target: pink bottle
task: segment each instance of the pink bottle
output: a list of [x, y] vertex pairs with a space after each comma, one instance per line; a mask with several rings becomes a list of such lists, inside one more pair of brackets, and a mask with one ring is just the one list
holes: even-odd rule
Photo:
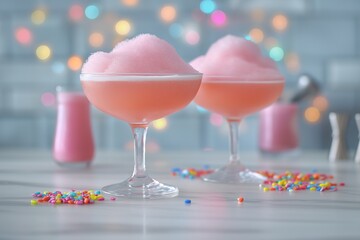
[[260, 118], [259, 143], [261, 151], [267, 153], [277, 153], [288, 152], [297, 149], [298, 145], [297, 115], [297, 105], [288, 103], [276, 103], [266, 108], [260, 112]]
[[53, 156], [57, 163], [62, 166], [77, 167], [85, 167], [89, 165], [93, 158], [94, 154], [94, 145], [91, 128], [89, 103], [86, 97], [81, 92], [74, 92], [58, 91], [57, 97], [58, 105], [57, 123], [56, 127], [53, 151]]

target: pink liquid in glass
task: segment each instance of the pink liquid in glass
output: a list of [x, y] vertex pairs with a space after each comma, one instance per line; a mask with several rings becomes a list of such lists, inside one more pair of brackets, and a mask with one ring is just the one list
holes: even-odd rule
[[196, 103], [212, 112], [218, 113], [227, 119], [238, 120], [249, 114], [253, 113], [261, 109], [275, 101], [279, 96], [283, 90], [284, 82], [282, 81], [245, 81], [227, 80], [226, 77], [217, 80], [215, 76], [211, 80], [202, 82], [200, 89], [195, 99]]
[[260, 148], [263, 152], [274, 153], [278, 153], [296, 149], [298, 146], [297, 114], [297, 105], [293, 104], [280, 103], [276, 103], [261, 111], [260, 116], [260, 121], [259, 142]]
[[94, 146], [91, 128], [89, 103], [86, 97], [82, 93], [62, 92], [58, 92], [58, 110], [57, 121], [53, 151], [53, 156], [58, 163], [82, 163], [87, 164], [92, 160], [94, 153]]
[[197, 92], [201, 83], [201, 76], [194, 76], [191, 80], [181, 76], [173, 77], [169, 76], [160, 80], [154, 79], [141, 80], [141, 76], [136, 80], [126, 80], [126, 77], [120, 80], [98, 81], [87, 80], [82, 82], [83, 89], [90, 102], [99, 109], [119, 119], [132, 124], [147, 124], [154, 120], [161, 118], [182, 109], [192, 101], [193, 97]]

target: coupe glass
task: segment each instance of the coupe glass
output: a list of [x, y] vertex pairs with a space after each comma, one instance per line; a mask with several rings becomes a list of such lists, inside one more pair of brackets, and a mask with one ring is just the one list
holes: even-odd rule
[[85, 73], [80, 75], [82, 86], [86, 96], [93, 105], [104, 112], [128, 123], [132, 130], [134, 138], [134, 169], [132, 175], [126, 180], [122, 182], [103, 187], [102, 191], [107, 194], [124, 197], [133, 198], [163, 198], [174, 197], [178, 195], [178, 188], [160, 183], [149, 176], [146, 171], [145, 160], [145, 143], [148, 126], [152, 121], [166, 116], [182, 109], [192, 101], [200, 87], [202, 76], [201, 74], [107, 74], [87, 74]]
[[204, 75], [201, 86], [197, 95], [195, 98], [195, 102], [202, 107], [210, 111], [221, 115], [227, 120], [230, 130], [230, 160], [228, 164], [212, 173], [203, 177], [204, 181], [224, 183], [261, 182], [266, 178], [255, 172], [251, 171], [241, 164], [238, 154], [238, 127], [240, 122], [245, 116], [258, 111], [274, 102], [281, 95], [284, 85], [284, 80], [280, 76], [278, 79], [260, 78], [245, 78], [234, 76], [210, 76]]

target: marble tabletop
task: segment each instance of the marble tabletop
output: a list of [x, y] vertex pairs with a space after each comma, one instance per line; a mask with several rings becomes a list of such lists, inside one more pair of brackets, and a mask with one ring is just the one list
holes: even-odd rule
[[[321, 172], [334, 175], [336, 181], [347, 184], [336, 192], [263, 192], [257, 184], [230, 185], [207, 183], [198, 179], [192, 180], [171, 176], [170, 172], [173, 167], [187, 168], [191, 167], [200, 168], [206, 163], [215, 168], [226, 163], [227, 156], [226, 152], [171, 152], [149, 153], [147, 157], [147, 165], [150, 175], [160, 181], [178, 186], [180, 190], [179, 196], [171, 199], [153, 200], [138, 200], [118, 199], [114, 201], [108, 200], [85, 206], [63, 205], [52, 206], [47, 204], [32, 206], [30, 202], [32, 193], [39, 191], [68, 191], [72, 189], [98, 189], [105, 185], [121, 181], [128, 177], [132, 170], [132, 152], [107, 152], [97, 153], [91, 168], [79, 170], [61, 168], [54, 163], [50, 152], [28, 151], [23, 150], [7, 151], [2, 150], [0, 154], [0, 239], [123, 239], [246, 239], [300, 239], [360, 239], [360, 165], [350, 160], [336, 163], [328, 163], [326, 153], [319, 152], [305, 152], [296, 157], [266, 159], [256, 154], [243, 154], [243, 163], [254, 170], [272, 170], [276, 171], [293, 170], [310, 172], [314, 169]], [[184, 205], [184, 199], [192, 199], [192, 205]], [[246, 200], [241, 204], [236, 203], [240, 195]]]

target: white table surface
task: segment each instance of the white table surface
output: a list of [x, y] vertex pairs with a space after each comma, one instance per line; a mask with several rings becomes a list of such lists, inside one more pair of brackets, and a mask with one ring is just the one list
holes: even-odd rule
[[[201, 168], [205, 163], [215, 167], [226, 164], [227, 154], [220, 152], [183, 152], [149, 153], [147, 164], [150, 175], [158, 180], [178, 186], [180, 190], [180, 196], [171, 199], [138, 201], [122, 199], [115, 201], [108, 200], [85, 206], [63, 205], [54, 206], [46, 204], [30, 206], [31, 194], [37, 191], [68, 191], [72, 189], [98, 189], [105, 185], [117, 182], [128, 177], [132, 170], [132, 153], [98, 153], [91, 168], [82, 170], [70, 170], [61, 168], [54, 163], [49, 152], [17, 151], [0, 151], [0, 239], [133, 239], [277, 239], [327, 239], [360, 239], [360, 166], [351, 161], [347, 161], [331, 164], [326, 159], [326, 153], [303, 153], [298, 158], [264, 159], [247, 153], [243, 157], [243, 163], [256, 170], [264, 169], [277, 171], [296, 170], [309, 172], [316, 169], [320, 172], [334, 175], [337, 182], [343, 181], [347, 184], [336, 192], [263, 192], [256, 184], [228, 185], [208, 183], [197, 180], [183, 179], [169, 175], [173, 167], [190, 167]], [[241, 204], [237, 203], [237, 196], [243, 196], [246, 200]], [[184, 199], [192, 199], [192, 205], [184, 205]]]

